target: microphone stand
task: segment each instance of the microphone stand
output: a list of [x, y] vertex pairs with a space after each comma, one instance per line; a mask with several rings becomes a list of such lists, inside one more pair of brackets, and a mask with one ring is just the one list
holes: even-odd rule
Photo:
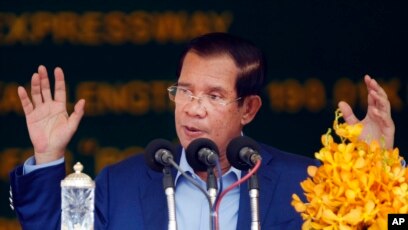
[[260, 230], [259, 208], [259, 187], [258, 178], [256, 174], [255, 174], [250, 177], [249, 182], [249, 191], [251, 210], [251, 230]]
[[168, 225], [168, 230], [177, 230], [176, 214], [175, 201], [174, 182], [172, 177], [170, 167], [166, 165], [163, 169], [163, 186], [166, 196], [167, 199], [168, 213], [169, 220]]
[[214, 205], [217, 194], [217, 180], [215, 176], [213, 171], [213, 167], [208, 167], [207, 174], [207, 190], [211, 200], [211, 204]]
[[215, 225], [214, 218], [215, 213], [214, 206], [217, 194], [217, 180], [214, 174], [213, 167], [209, 166], [207, 169], [207, 188], [208, 194], [210, 198], [211, 203], [210, 212], [210, 222], [211, 224], [210, 229], [215, 229]]

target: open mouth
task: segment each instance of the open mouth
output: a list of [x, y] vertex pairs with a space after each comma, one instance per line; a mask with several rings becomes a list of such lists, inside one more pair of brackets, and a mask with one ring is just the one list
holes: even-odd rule
[[204, 132], [201, 130], [197, 128], [188, 126], [184, 126], [185, 133], [189, 136], [193, 137], [197, 137], [203, 134]]
[[196, 132], [201, 131], [199, 129], [192, 127], [186, 127], [187, 130], [192, 132]]

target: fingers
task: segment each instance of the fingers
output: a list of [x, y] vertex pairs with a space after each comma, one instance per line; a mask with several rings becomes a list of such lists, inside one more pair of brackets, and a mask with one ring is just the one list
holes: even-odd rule
[[32, 100], [35, 106], [37, 106], [41, 104], [42, 102], [41, 87], [40, 82], [40, 78], [37, 72], [32, 75], [31, 84], [31, 94]]
[[32, 76], [31, 83], [31, 94], [33, 102], [35, 106], [39, 106], [41, 104], [46, 101], [50, 101], [52, 100], [50, 88], [47, 71], [45, 67], [41, 65], [38, 68], [38, 72], [33, 74]]
[[391, 117], [389, 112], [382, 110], [380, 110], [376, 108], [374, 108], [373, 111], [373, 116], [380, 121], [383, 127], [388, 128], [393, 127], [394, 125], [394, 123]]
[[42, 65], [41, 64], [38, 68], [38, 73], [40, 78], [41, 94], [44, 102], [47, 102], [52, 100], [51, 92], [50, 87], [49, 79], [48, 78], [48, 74], [46, 68]]
[[54, 97], [55, 101], [57, 101], [65, 104], [66, 102], [66, 92], [65, 85], [64, 74], [61, 68], [60, 67], [56, 67], [54, 71], [55, 79], [55, 86]]
[[373, 108], [371, 114], [372, 120], [376, 122], [379, 127], [380, 131], [381, 130], [378, 134], [379, 138], [384, 138], [385, 147], [388, 149], [392, 149], [394, 144], [395, 126], [395, 125], [391, 116], [390, 112], [382, 110], [376, 109], [378, 108]]
[[75, 105], [74, 107], [74, 111], [70, 116], [68, 119], [69, 125], [71, 130], [76, 130], [84, 113], [85, 101], [84, 99], [80, 99]]
[[382, 95], [375, 91], [371, 91], [368, 96], [371, 102], [369, 105], [369, 106], [373, 106], [372, 107], [385, 112], [389, 114], [391, 113], [391, 106], [389, 101], [387, 97], [382, 96]]
[[[47, 70], [42, 64], [38, 68], [38, 72], [33, 74], [31, 82], [31, 96], [35, 107], [45, 102], [51, 101], [53, 100], [51, 92], [49, 80]], [[64, 75], [63, 71], [60, 67], [56, 67], [54, 71], [55, 80], [54, 93], [54, 97], [55, 101], [60, 102], [66, 104], [66, 91]]]
[[340, 110], [343, 115], [344, 120], [349, 124], [352, 125], [358, 123], [359, 121], [354, 114], [349, 104], [343, 101], [340, 101], [338, 105], [338, 106]]
[[32, 102], [30, 100], [24, 87], [20, 86], [18, 88], [18, 94], [24, 111], [25, 115], [29, 115], [33, 110], [34, 108]]
[[376, 92], [372, 91], [369, 96], [373, 102], [371, 106], [369, 106], [368, 112], [368, 116], [370, 116], [376, 120], [380, 121], [381, 122], [381, 126], [385, 128], [392, 128], [394, 127], [394, 123], [391, 116], [391, 106], [389, 101], [388, 98], [381, 95]]
[[365, 82], [367, 86], [368, 94], [368, 102], [369, 110], [371, 109], [375, 109], [388, 113], [388, 117], [391, 113], [391, 107], [386, 93], [384, 89], [378, 84], [376, 80], [367, 75], [365, 77]]
[[[382, 97], [387, 98], [387, 95], [384, 89], [380, 86], [376, 80], [372, 78], [368, 75], [365, 75], [364, 81], [365, 81], [367, 89], [367, 91], [370, 95], [370, 92], [374, 91], [375, 92]], [[370, 98], [368, 98], [369, 100], [368, 102], [370, 103]]]
[[395, 130], [395, 126], [391, 116], [391, 107], [390, 102], [386, 93], [384, 89], [378, 84], [376, 80], [367, 75], [366, 75], [364, 79], [367, 87], [368, 93], [368, 107], [367, 114], [365, 119], [366, 125], [370, 126], [376, 126], [379, 132], [373, 135], [379, 137], [384, 138], [386, 148], [392, 148], [393, 146]]

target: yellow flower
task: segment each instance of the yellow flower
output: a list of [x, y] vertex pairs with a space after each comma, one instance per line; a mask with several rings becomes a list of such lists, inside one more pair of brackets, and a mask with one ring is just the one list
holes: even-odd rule
[[408, 170], [401, 165], [402, 158], [398, 149], [388, 150], [382, 147], [379, 140], [372, 140], [370, 144], [358, 139], [363, 128], [362, 124], [349, 125], [345, 123], [340, 123], [341, 113], [337, 110], [333, 128], [340, 140], [336, 142], [332, 135], [331, 129], [321, 136], [322, 149], [315, 153], [315, 157], [322, 162], [322, 166], [309, 166], [307, 172], [309, 177], [300, 184], [306, 197], [306, 201], [302, 201], [297, 194], [293, 194], [291, 203], [295, 210], [300, 213], [304, 221], [302, 229], [386, 229], [388, 213], [408, 213]]
[[294, 207], [297, 212], [304, 212], [306, 209], [306, 205], [302, 202], [298, 196], [299, 195], [293, 194], [292, 196], [292, 200], [293, 199], [291, 203]]

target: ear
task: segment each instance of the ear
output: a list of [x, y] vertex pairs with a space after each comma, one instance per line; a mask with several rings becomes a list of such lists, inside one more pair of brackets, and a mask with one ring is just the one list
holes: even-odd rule
[[247, 97], [246, 97], [242, 106], [243, 112], [241, 119], [241, 124], [244, 125], [245, 125], [251, 122], [252, 121], [259, 110], [262, 104], [262, 102], [261, 98], [257, 95], [252, 95]]

